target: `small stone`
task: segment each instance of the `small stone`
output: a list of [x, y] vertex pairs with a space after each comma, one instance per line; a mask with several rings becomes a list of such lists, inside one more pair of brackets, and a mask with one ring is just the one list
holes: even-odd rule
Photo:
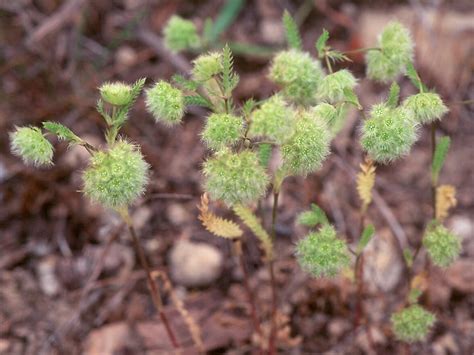
[[170, 252], [169, 257], [171, 268], [171, 276], [175, 282], [187, 287], [202, 287], [207, 286], [214, 282], [219, 276], [221, 272], [223, 260], [222, 255], [218, 249], [210, 245], [203, 243], [199, 243], [183, 240], [177, 242]]
[[181, 205], [179, 204], [173, 203], [172, 202], [167, 209], [167, 215], [170, 221], [175, 225], [180, 225], [184, 223], [189, 220], [189, 215], [185, 208]]
[[60, 287], [57, 277], [55, 273], [55, 268], [56, 262], [54, 258], [48, 257], [40, 261], [38, 267], [38, 275], [40, 287], [44, 294], [51, 297], [56, 295], [59, 293]]
[[152, 214], [151, 210], [148, 206], [143, 206], [134, 211], [133, 216], [132, 214], [133, 223], [137, 231], [140, 231], [148, 222]]

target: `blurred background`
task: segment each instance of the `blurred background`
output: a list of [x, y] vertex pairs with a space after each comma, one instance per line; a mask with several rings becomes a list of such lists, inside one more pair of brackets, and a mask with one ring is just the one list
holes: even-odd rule
[[[232, 0], [226, 1], [94, 0], [0, 0], [0, 354], [164, 354], [171, 349], [162, 326], [155, 313], [125, 228], [118, 217], [82, 198], [80, 173], [87, 163], [87, 152], [55, 142], [55, 167], [39, 170], [25, 166], [9, 152], [8, 132], [16, 125], [40, 125], [43, 120], [60, 121], [94, 144], [102, 144], [104, 125], [94, 107], [98, 96], [97, 86], [108, 80], [132, 81], [147, 76], [147, 87], [160, 78], [167, 80], [176, 72], [185, 74], [197, 53], [171, 54], [163, 45], [160, 31], [174, 13], [193, 21], [201, 30], [207, 17], [215, 19], [214, 46], [219, 49], [226, 41], [234, 47], [235, 67], [241, 78], [234, 100], [268, 97], [276, 89], [267, 78], [268, 64], [273, 52], [285, 46], [281, 15], [287, 8], [301, 27], [305, 49], [315, 54], [314, 43], [325, 27], [331, 34], [330, 45], [341, 51], [373, 46], [382, 27], [394, 17], [411, 28], [416, 44], [416, 66], [425, 83], [439, 92], [451, 110], [439, 126], [439, 133], [452, 137], [452, 145], [440, 181], [457, 187], [458, 204], [446, 222], [463, 240], [463, 256], [445, 272], [432, 268], [424, 302], [440, 319], [426, 343], [411, 346], [416, 354], [469, 354], [474, 348], [474, 132], [473, 105], [464, 102], [474, 99], [474, 3], [470, 0], [448, 1], [336, 1]], [[375, 200], [369, 211], [369, 220], [376, 226], [377, 236], [369, 246], [364, 277], [367, 281], [366, 309], [371, 322], [353, 332], [354, 286], [348, 278], [314, 280], [302, 272], [294, 262], [293, 244], [305, 231], [294, 226], [295, 216], [314, 202], [323, 208], [341, 235], [351, 241], [358, 238], [358, 199], [353, 181], [362, 157], [357, 135], [361, 117], [355, 110], [334, 142], [331, 155], [319, 172], [306, 178], [292, 178], [284, 183], [279, 211], [276, 270], [280, 298], [279, 337], [282, 352], [291, 354], [324, 353], [343, 354], [401, 352], [404, 347], [392, 339], [388, 319], [406, 293], [402, 257], [394, 238], [404, 247], [417, 247], [430, 214], [430, 146], [428, 129], [424, 128], [410, 156], [391, 165], [378, 168]], [[132, 209], [133, 218], [152, 265], [171, 274], [176, 298], [181, 298], [202, 329], [206, 352], [245, 354], [259, 341], [252, 334], [246, 295], [241, 284], [242, 276], [228, 241], [215, 238], [201, 227], [196, 206], [202, 192], [200, 170], [202, 159], [208, 154], [198, 139], [206, 110], [191, 109], [182, 125], [172, 130], [154, 123], [140, 98], [123, 133], [139, 144], [153, 171], [146, 195]], [[270, 291], [257, 243], [249, 233], [244, 246], [247, 265], [263, 316], [269, 311]], [[384, 99], [389, 88], [362, 79], [356, 89], [364, 108]], [[192, 340], [166, 291], [165, 304], [184, 346], [192, 347]], [[347, 66], [359, 77], [364, 77], [364, 56], [357, 54]], [[400, 80], [402, 98], [415, 92], [406, 78]], [[269, 200], [262, 206], [268, 217], [271, 208]], [[373, 338], [371, 342], [366, 339], [369, 327]], [[220, 215], [229, 213], [217, 206]]]

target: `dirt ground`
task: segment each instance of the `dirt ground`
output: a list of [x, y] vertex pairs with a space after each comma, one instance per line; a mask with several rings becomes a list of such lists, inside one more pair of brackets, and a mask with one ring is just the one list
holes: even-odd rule
[[[217, 17], [223, 1], [83, 0], [19, 0], [0, 3], [0, 354], [163, 354], [172, 351], [162, 324], [157, 316], [126, 229], [115, 214], [92, 204], [81, 196], [81, 173], [88, 157], [79, 149], [67, 149], [64, 144], [56, 143], [55, 166], [46, 170], [27, 167], [9, 152], [8, 132], [16, 125], [38, 125], [45, 120], [59, 121], [99, 145], [102, 141], [103, 123], [94, 108], [100, 83], [111, 80], [135, 81], [138, 77], [148, 77], [147, 85], [158, 79], [168, 79], [188, 66], [194, 54], [174, 56], [164, 50], [159, 36], [166, 20], [175, 13], [190, 19], [202, 28], [205, 17]], [[426, 342], [406, 346], [394, 339], [389, 326], [389, 315], [401, 306], [407, 290], [405, 270], [397, 246], [416, 248], [431, 214], [429, 129], [424, 127], [410, 156], [391, 165], [377, 167], [376, 199], [367, 212], [378, 233], [367, 249], [364, 300], [366, 321], [354, 331], [355, 286], [349, 277], [314, 279], [303, 272], [295, 262], [292, 246], [306, 231], [294, 224], [295, 216], [315, 202], [325, 210], [341, 236], [356, 243], [359, 233], [358, 199], [353, 179], [363, 156], [357, 139], [361, 116], [354, 111], [333, 144], [332, 153], [320, 171], [305, 178], [291, 178], [284, 182], [278, 213], [276, 253], [276, 278], [278, 289], [279, 350], [286, 354], [399, 354], [473, 354], [474, 348], [474, 106], [459, 102], [474, 99], [473, 60], [474, 7], [470, 1], [435, 2], [437, 7], [427, 6], [427, 2], [369, 1], [247, 1], [231, 26], [222, 34], [223, 41], [251, 43], [273, 48], [283, 47], [282, 10], [287, 7], [301, 25], [305, 49], [314, 51], [314, 43], [324, 27], [331, 33], [331, 44], [342, 51], [369, 46], [388, 18], [397, 17], [412, 29], [417, 45], [417, 65], [428, 86], [437, 88], [451, 110], [438, 127], [438, 135], [449, 135], [453, 142], [440, 181], [456, 186], [458, 203], [445, 223], [463, 239], [462, 257], [445, 271], [430, 266], [428, 286], [421, 303], [437, 315], [438, 321]], [[187, 288], [174, 281], [174, 293], [163, 292], [167, 313], [187, 354], [194, 354], [191, 337], [171, 297], [180, 298], [201, 329], [207, 353], [250, 354], [259, 340], [253, 334], [241, 272], [229, 241], [214, 237], [199, 224], [197, 206], [202, 193], [200, 167], [207, 153], [199, 138], [205, 110], [191, 109], [182, 125], [172, 129], [153, 123], [140, 98], [123, 133], [142, 146], [143, 152], [153, 171], [146, 195], [132, 209], [133, 218], [150, 262], [157, 269], [171, 274], [169, 252], [178, 241], [202, 242], [216, 247], [224, 261], [217, 280], [205, 287]], [[269, 57], [236, 53], [235, 64], [241, 80], [234, 99], [267, 97], [276, 89], [266, 77]], [[258, 301], [264, 331], [269, 329], [270, 295], [269, 277], [255, 238], [247, 232], [243, 249], [251, 284]], [[384, 98], [388, 88], [361, 79], [357, 91], [365, 108]], [[359, 78], [364, 74], [363, 56], [355, 56], [349, 67]], [[407, 78], [400, 81], [402, 97], [414, 92]], [[272, 201], [263, 203], [264, 222], [268, 224]], [[220, 215], [232, 217], [222, 206], [213, 206]], [[417, 267], [424, 265], [424, 253]]]

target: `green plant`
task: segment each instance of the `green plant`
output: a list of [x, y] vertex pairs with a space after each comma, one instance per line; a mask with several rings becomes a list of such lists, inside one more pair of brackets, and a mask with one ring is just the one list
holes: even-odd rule
[[426, 338], [428, 332], [435, 322], [436, 318], [433, 314], [425, 310], [418, 305], [412, 305], [392, 315], [391, 320], [393, 329], [396, 336], [399, 340], [407, 342], [421, 341]]

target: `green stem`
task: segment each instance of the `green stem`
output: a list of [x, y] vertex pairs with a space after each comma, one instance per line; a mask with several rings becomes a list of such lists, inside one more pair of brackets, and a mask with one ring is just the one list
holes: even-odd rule
[[[272, 293], [271, 316], [271, 326], [269, 338], [269, 355], [275, 354], [276, 323], [277, 303], [277, 297], [275, 276], [274, 269], [274, 262], [273, 258], [268, 261], [268, 265], [270, 276], [271, 287]], [[276, 227], [277, 211], [279, 195], [279, 190], [276, 190], [274, 186], [273, 196], [272, 219], [271, 227], [271, 231], [272, 245], [276, 238]]]

